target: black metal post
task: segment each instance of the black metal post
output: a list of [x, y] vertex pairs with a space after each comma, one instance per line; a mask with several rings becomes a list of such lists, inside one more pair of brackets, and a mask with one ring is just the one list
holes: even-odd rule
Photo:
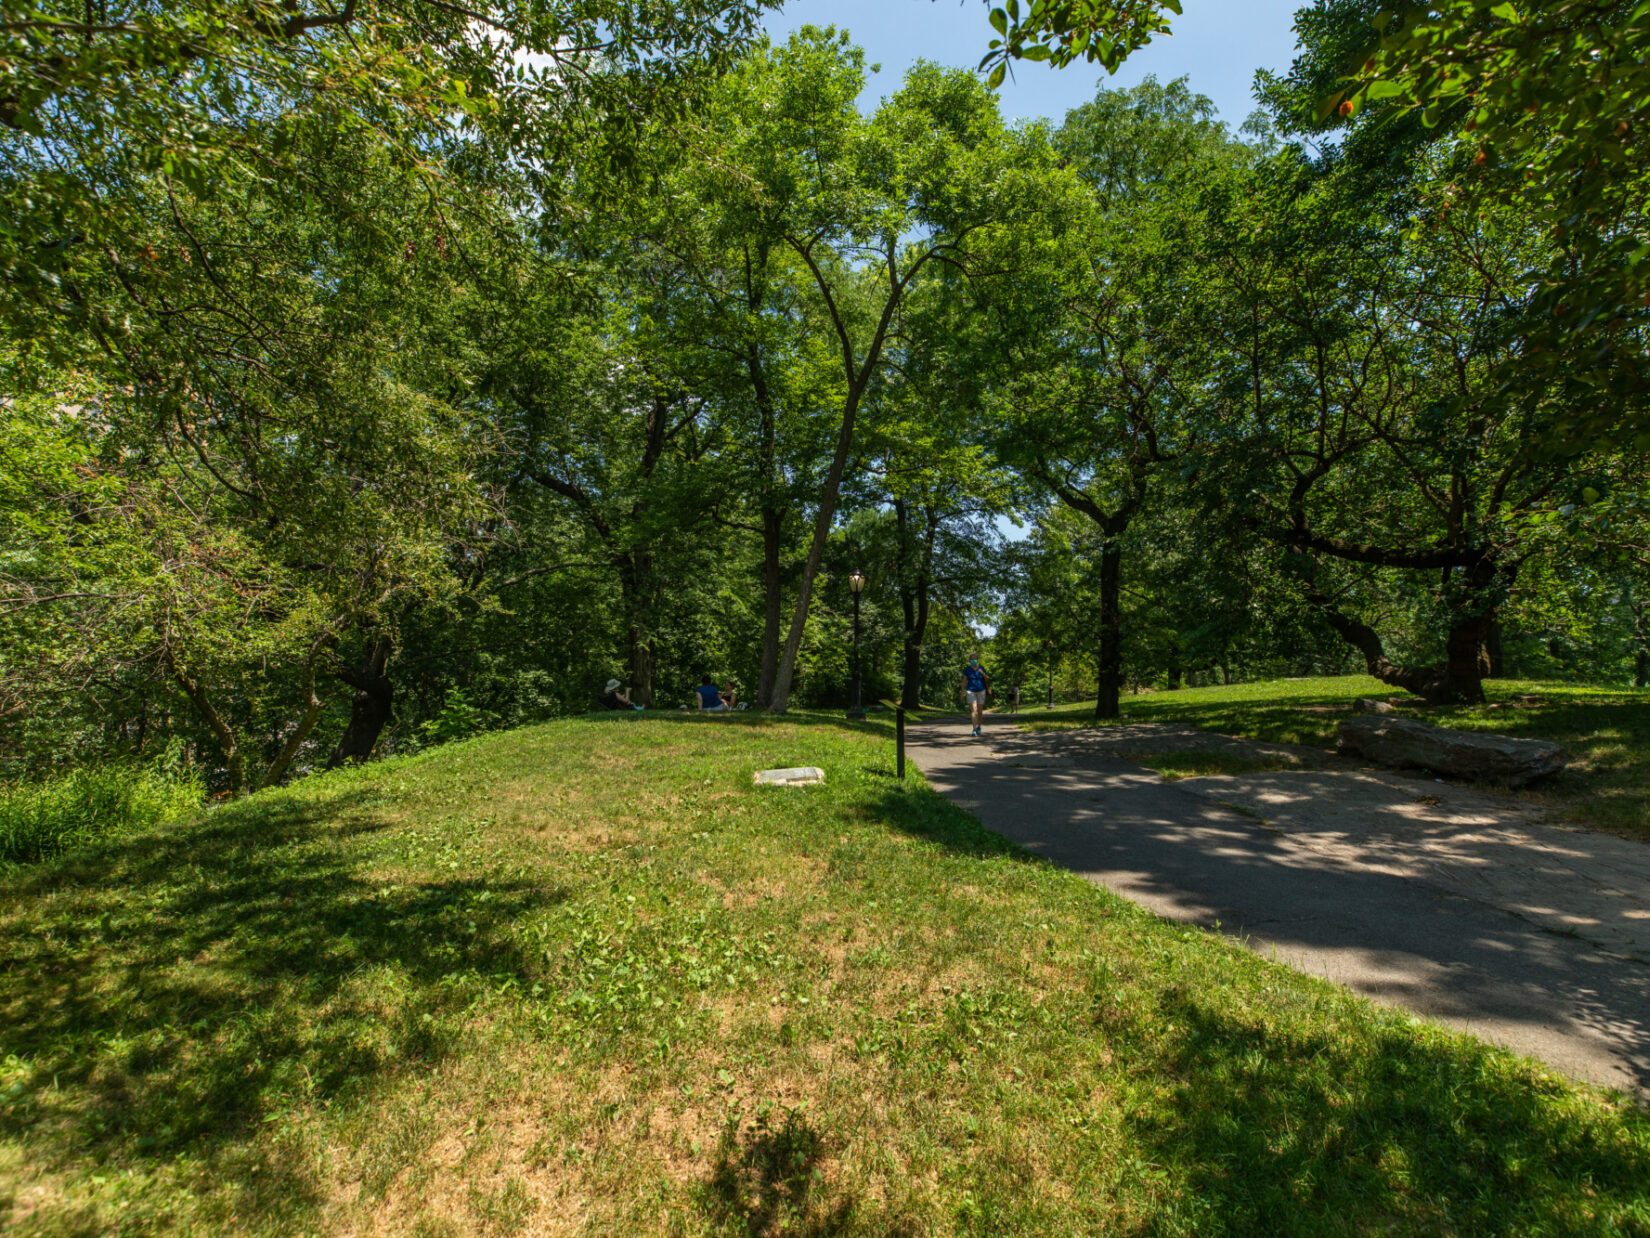
[[862, 720], [866, 717], [861, 702], [861, 678], [859, 645], [860, 617], [860, 593], [857, 589], [853, 594], [853, 642], [851, 703], [847, 715], [849, 720]]
[[896, 755], [897, 777], [903, 781], [905, 777], [905, 710], [902, 703], [896, 710]]

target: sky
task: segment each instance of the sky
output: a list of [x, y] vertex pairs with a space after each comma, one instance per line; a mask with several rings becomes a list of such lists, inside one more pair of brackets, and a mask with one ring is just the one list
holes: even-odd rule
[[[1227, 125], [1236, 130], [1255, 107], [1250, 87], [1257, 69], [1287, 70], [1294, 55], [1293, 15], [1307, 0], [1183, 0], [1184, 15], [1172, 19], [1174, 34], [1160, 38], [1130, 57], [1113, 78], [1099, 66], [1080, 63], [1056, 70], [1044, 64], [1021, 62], [999, 92], [1005, 117], [1016, 120], [1046, 117], [1058, 123], [1070, 109], [1091, 99], [1100, 80], [1115, 88], [1135, 85], [1150, 73], [1165, 81], [1186, 75], [1193, 90], [1211, 97]], [[790, 0], [779, 13], [770, 15], [765, 27], [777, 41], [806, 23], [847, 28], [866, 53], [867, 64], [881, 63], [881, 72], [870, 79], [860, 105], [867, 109], [898, 87], [905, 70], [918, 58], [949, 65], [975, 67], [993, 36], [984, 0]]]

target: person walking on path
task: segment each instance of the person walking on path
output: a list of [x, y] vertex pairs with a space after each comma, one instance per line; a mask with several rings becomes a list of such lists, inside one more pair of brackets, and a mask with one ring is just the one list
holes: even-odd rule
[[978, 653], [971, 655], [968, 663], [963, 669], [963, 676], [960, 688], [966, 702], [971, 707], [972, 735], [978, 737], [981, 733], [983, 714], [990, 683], [989, 676], [980, 664]]

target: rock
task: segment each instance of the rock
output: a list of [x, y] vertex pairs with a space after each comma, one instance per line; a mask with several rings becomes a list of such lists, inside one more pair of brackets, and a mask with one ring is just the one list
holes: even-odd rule
[[1365, 697], [1355, 698], [1353, 706], [1355, 712], [1369, 714], [1389, 714], [1395, 712], [1395, 707], [1387, 701]]
[[1561, 747], [1546, 741], [1522, 739], [1443, 728], [1411, 718], [1377, 715], [1350, 719], [1338, 725], [1338, 748], [1344, 753], [1357, 753], [1378, 764], [1402, 768], [1418, 768], [1468, 779], [1519, 786], [1562, 769], [1567, 759]]
[[822, 783], [825, 777], [823, 770], [817, 767], [796, 767], [757, 771], [752, 778], [755, 785], [788, 786]]

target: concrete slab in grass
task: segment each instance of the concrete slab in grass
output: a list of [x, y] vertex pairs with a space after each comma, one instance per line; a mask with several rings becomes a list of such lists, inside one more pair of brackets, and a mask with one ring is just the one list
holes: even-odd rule
[[825, 776], [823, 770], [817, 767], [796, 767], [792, 768], [764, 770], [755, 772], [753, 782], [759, 786], [786, 786], [809, 785], [823, 783]]

